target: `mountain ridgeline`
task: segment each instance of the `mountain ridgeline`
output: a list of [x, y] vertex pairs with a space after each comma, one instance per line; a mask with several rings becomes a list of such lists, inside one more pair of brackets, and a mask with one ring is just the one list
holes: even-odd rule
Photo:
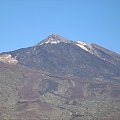
[[42, 41], [31, 47], [19, 49], [13, 51], [0, 53], [0, 120], [58, 120], [119, 120], [120, 116], [120, 55], [114, 52], [104, 48], [98, 45], [79, 41], [72, 41], [65, 38], [59, 35], [55, 34], [49, 36]]
[[36, 45], [32, 47], [26, 48], [21, 49], [6, 53], [12, 55], [12, 57], [17, 59], [19, 62], [19, 64], [29, 67], [34, 69], [41, 70], [53, 73], [60, 74], [71, 74], [79, 76], [89, 76], [93, 77], [94, 76], [98, 76], [103, 75], [101, 76], [112, 75], [119, 75], [120, 73], [120, 55], [117, 55], [117, 54], [98, 46], [99, 45], [85, 43], [83, 42], [76, 42], [70, 41], [58, 35], [51, 35], [46, 39]]

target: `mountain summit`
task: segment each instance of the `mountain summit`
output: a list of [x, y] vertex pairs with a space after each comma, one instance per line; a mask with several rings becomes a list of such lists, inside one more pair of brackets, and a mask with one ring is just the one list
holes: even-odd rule
[[40, 42], [36, 45], [31, 47], [19, 49], [18, 50], [2, 53], [0, 55], [0, 120], [22, 120], [20, 119], [29, 120], [119, 120], [120, 116], [120, 55], [114, 52], [104, 48], [98, 45], [79, 41], [71, 41], [59, 35], [50, 35], [45, 39]]
[[56, 34], [51, 34], [53, 35], [48, 36], [46, 39], [39, 43], [37, 44], [39, 45], [51, 43], [52, 44], [56, 44], [61, 42], [65, 43], [69, 43], [70, 41], [67, 39], [61, 36]]

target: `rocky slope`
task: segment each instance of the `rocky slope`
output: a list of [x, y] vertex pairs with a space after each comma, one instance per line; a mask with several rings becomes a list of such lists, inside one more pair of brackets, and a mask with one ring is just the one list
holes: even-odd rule
[[119, 120], [120, 112], [120, 55], [106, 49], [100, 46], [83, 42], [77, 42], [71, 41], [58, 35], [52, 35], [47, 38], [36, 45], [28, 48], [24, 48], [17, 50], [0, 54], [0, 120], [58, 120]]

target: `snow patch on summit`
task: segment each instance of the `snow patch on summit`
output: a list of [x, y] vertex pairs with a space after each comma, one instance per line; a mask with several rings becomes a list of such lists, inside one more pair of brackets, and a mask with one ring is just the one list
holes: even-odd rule
[[93, 48], [91, 44], [84, 42], [79, 41], [75, 42], [76, 45], [88, 52], [92, 54], [93, 54], [94, 49]]
[[39, 45], [48, 44], [52, 44], [65, 43], [69, 43], [70, 41], [65, 38], [63, 38], [63, 37], [56, 34], [52, 34], [54, 35], [47, 36], [49, 37], [38, 44]]
[[47, 43], [53, 44], [57, 44], [61, 42], [62, 41], [47, 41], [43, 43], [41, 43], [38, 45], [49, 44]]
[[51, 41], [53, 40], [45, 42], [46, 44], [50, 43], [53, 44], [57, 44], [61, 42], [56, 40], [57, 41]]
[[75, 44], [86, 51], [88, 51], [89, 53], [89, 51], [85, 45], [86, 45], [86, 43], [79, 41], [75, 43]]

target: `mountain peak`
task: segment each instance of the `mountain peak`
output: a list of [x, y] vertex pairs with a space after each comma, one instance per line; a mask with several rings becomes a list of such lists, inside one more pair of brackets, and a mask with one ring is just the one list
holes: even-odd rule
[[51, 43], [49, 44], [57, 44], [61, 42], [65, 43], [69, 43], [71, 42], [67, 39], [57, 34], [53, 34], [49, 36], [45, 39], [39, 43], [37, 44], [39, 45]]

